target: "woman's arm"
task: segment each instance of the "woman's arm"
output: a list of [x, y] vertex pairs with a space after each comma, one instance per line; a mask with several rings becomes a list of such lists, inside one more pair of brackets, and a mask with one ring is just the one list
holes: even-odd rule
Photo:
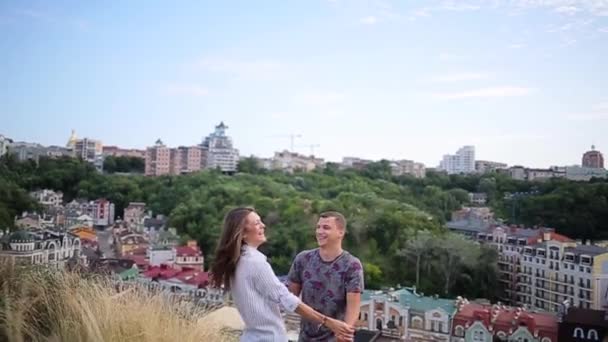
[[295, 312], [307, 320], [326, 326], [338, 336], [344, 340], [352, 340], [354, 332], [353, 327], [341, 321], [326, 316], [316, 311], [309, 306], [301, 302], [300, 298], [291, 293], [285, 285], [278, 280], [271, 267], [267, 262], [255, 262], [256, 266], [252, 273], [253, 275], [253, 285], [260, 294], [270, 300], [278, 304], [287, 311], [291, 312]]

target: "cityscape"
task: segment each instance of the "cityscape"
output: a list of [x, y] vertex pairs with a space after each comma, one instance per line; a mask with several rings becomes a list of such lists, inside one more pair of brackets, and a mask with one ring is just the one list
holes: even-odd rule
[[[469, 205], [453, 211], [445, 226], [448, 230], [478, 243], [489, 246], [498, 252], [497, 267], [501, 291], [495, 304], [486, 299], [446, 298], [422, 294], [415, 286], [365, 291], [358, 326], [375, 338], [415, 341], [459, 340], [467, 336], [478, 336], [481, 341], [488, 335], [510, 340], [556, 341], [561, 334], [588, 334], [581, 338], [591, 340], [604, 336], [608, 330], [579, 328], [587, 318], [595, 315], [604, 322], [608, 313], [608, 271], [602, 265], [608, 262], [608, 244], [583, 242], [558, 233], [554, 228], [513, 225], [496, 216], [488, 205], [488, 193], [472, 192], [468, 194]], [[151, 291], [164, 291], [199, 305], [227, 305], [224, 294], [209, 287], [209, 274], [205, 267], [205, 253], [193, 238], [185, 240], [170, 223], [167, 213], [153, 213], [144, 202], [131, 202], [120, 212], [116, 212], [115, 205], [106, 198], [77, 198], [65, 203], [63, 193], [52, 189], [40, 189], [29, 194], [43, 209], [38, 212], [24, 212], [15, 218], [16, 231], [1, 238], [0, 258], [11, 263], [47, 265], [59, 269], [82, 268], [96, 273], [109, 275], [119, 287], [142, 286]], [[159, 139], [145, 150], [103, 145], [98, 139], [79, 138], [73, 130], [65, 146], [45, 146], [29, 142], [16, 142], [2, 135], [2, 153], [21, 162], [68, 158], [88, 163], [99, 173], [104, 173], [104, 161], [113, 158], [139, 159], [143, 168], [123, 175], [141, 174], [146, 177], [183, 176], [214, 169], [230, 177], [239, 173], [239, 164], [245, 160], [253, 161], [260, 169], [294, 175], [318, 171], [328, 167], [323, 159], [284, 150], [269, 158], [243, 157], [227, 132], [228, 126], [221, 121], [199, 145], [168, 147]], [[583, 182], [605, 179], [607, 175], [602, 153], [593, 147], [581, 155], [581, 165], [535, 169], [475, 159], [475, 146], [464, 146], [453, 154], [445, 154], [435, 169], [410, 160], [374, 161], [345, 156], [338, 169], [361, 171], [376, 163], [385, 162], [393, 177], [425, 178], [427, 172], [449, 175], [502, 175], [515, 181], [546, 182], [556, 179]], [[298, 331], [299, 317], [288, 314], [284, 319], [294, 335]]]
[[608, 0], [347, 0], [184, 2], [28, 0], [0, 2], [0, 78], [5, 82], [0, 95], [0, 341], [21, 342], [201, 342], [308, 341], [361, 342], [608, 342], [608, 122]]
[[[41, 157], [71, 157], [83, 159], [95, 166], [98, 171], [103, 172], [104, 158], [108, 156], [115, 157], [128, 157], [141, 159], [145, 166], [144, 172], [145, 176], [181, 175], [208, 169], [218, 169], [225, 173], [233, 173], [237, 171], [238, 161], [248, 157], [240, 155], [227, 131], [228, 127], [221, 121], [210, 134], [198, 145], [173, 147], [166, 146], [160, 138], [152, 145], [143, 150], [124, 147], [102, 145], [102, 140], [87, 138], [78, 138], [73, 129], [65, 146], [44, 146], [38, 143], [14, 141], [6, 136], [0, 134], [0, 156], [9, 153], [16, 156], [19, 161], [32, 160], [36, 161]], [[588, 181], [593, 178], [604, 179], [608, 177], [608, 171], [604, 168], [604, 156], [593, 144], [589, 151], [582, 152], [581, 165], [551, 166], [543, 169], [514, 165], [510, 166], [502, 162], [479, 160], [475, 159], [475, 146], [468, 145], [460, 148], [453, 154], [445, 154], [436, 167], [429, 167], [421, 163], [406, 159], [398, 160], [388, 160], [393, 176], [410, 175], [417, 178], [424, 178], [427, 169], [453, 174], [481, 174], [495, 172], [507, 173], [512, 179], [533, 181], [560, 178], [576, 181]], [[299, 171], [309, 171], [324, 167], [326, 163], [323, 158], [287, 150], [278, 151], [271, 157], [262, 157], [252, 156], [262, 168], [290, 172]], [[361, 169], [374, 161], [345, 155], [339, 165], [344, 168]]]

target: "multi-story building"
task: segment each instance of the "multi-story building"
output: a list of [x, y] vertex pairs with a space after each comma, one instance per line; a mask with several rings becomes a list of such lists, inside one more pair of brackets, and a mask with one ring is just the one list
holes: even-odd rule
[[364, 169], [367, 165], [372, 163], [373, 161], [371, 160], [363, 159], [355, 157], [343, 157], [343, 159], [341, 165], [342, 168], [350, 168], [358, 170], [360, 170]]
[[475, 146], [463, 146], [453, 155], [444, 155], [443, 159], [440, 163], [439, 169], [445, 171], [449, 174], [467, 174], [475, 172]]
[[466, 299], [458, 298], [456, 304], [457, 310], [454, 316], [452, 324], [451, 342], [491, 342], [495, 341], [532, 342], [558, 342], [558, 327], [557, 316], [549, 313], [530, 312], [520, 307], [506, 307], [502, 305], [489, 305], [474, 303], [469, 303]]
[[80, 258], [81, 243], [78, 237], [69, 233], [61, 233], [49, 230], [31, 231], [20, 230], [5, 236], [0, 241], [0, 259], [7, 260], [12, 263], [25, 264], [42, 264], [49, 265], [53, 267], [62, 268], [73, 258], [78, 262]]
[[480, 160], [476, 160], [475, 163], [475, 171], [478, 173], [484, 174], [486, 173], [490, 173], [497, 170], [505, 169], [509, 166], [508, 165], [504, 163], [489, 161]]
[[499, 280], [502, 286], [503, 292], [500, 298], [504, 303], [523, 305], [529, 303], [530, 299], [527, 292], [532, 292], [526, 284], [528, 281], [523, 267], [524, 259], [523, 255], [526, 246], [532, 246], [552, 240], [557, 241], [572, 242], [572, 240], [562, 235], [555, 233], [553, 229], [547, 228], [532, 229], [516, 227], [500, 226], [496, 226], [487, 231], [478, 234], [478, 240], [483, 243], [487, 243], [496, 249], [499, 254], [498, 264], [499, 270]]
[[145, 176], [158, 176], [170, 174], [171, 169], [170, 166], [171, 156], [171, 152], [169, 148], [164, 145], [162, 141], [158, 139], [153, 147], [148, 147], [146, 151], [145, 166]]
[[12, 141], [12, 140], [5, 136], [0, 134], [0, 157], [7, 153], [10, 145], [11, 145]]
[[52, 207], [61, 206], [63, 203], [63, 192], [56, 192], [52, 190], [46, 189], [45, 189], [29, 193], [31, 194], [29, 195], [34, 198], [37, 202], [44, 206]]
[[98, 226], [105, 227], [113, 224], [115, 219], [115, 205], [106, 199], [102, 198], [94, 201], [88, 201], [81, 199], [73, 201], [65, 205], [66, 213], [66, 223], [68, 227], [77, 224], [85, 224], [84, 220], [91, 220], [93, 226]]
[[500, 281], [504, 289], [504, 294], [501, 299], [508, 303], [528, 306], [544, 310], [558, 311], [561, 304], [567, 300], [573, 305], [583, 308], [602, 309], [608, 304], [607, 290], [608, 286], [608, 249], [596, 246], [578, 244], [572, 240], [549, 229], [529, 229], [502, 227], [495, 227], [491, 232], [478, 234], [479, 240], [488, 242], [499, 251], [499, 259]]
[[201, 145], [206, 155], [206, 159], [203, 163], [207, 169], [217, 169], [227, 173], [232, 173], [236, 171], [239, 158], [239, 153], [238, 149], [234, 148], [232, 140], [226, 133], [227, 126], [222, 122], [217, 126], [215, 127], [215, 131], [206, 138]]
[[174, 254], [175, 266], [182, 269], [187, 268], [195, 269], [203, 271], [204, 269], [204, 257], [202, 251], [194, 240], [188, 241], [186, 246], [173, 247]]
[[449, 341], [451, 328], [451, 321], [455, 311], [455, 306], [453, 300], [425, 296], [418, 294], [414, 288], [406, 288], [395, 291], [385, 292], [365, 291], [362, 296], [359, 319], [356, 327], [372, 331], [382, 331], [382, 336], [401, 340], [412, 341]]
[[103, 146], [102, 153], [104, 156], [123, 157], [131, 157], [145, 159], [146, 157], [146, 151], [137, 149], [125, 149], [115, 146]]
[[597, 168], [574, 166], [570, 166], [565, 168], [566, 176], [567, 179], [575, 181], [588, 181], [594, 178], [608, 178], [608, 170], [601, 168]]
[[74, 141], [70, 138], [69, 145], [73, 144], [73, 157], [79, 158], [92, 164], [99, 170], [97, 171], [102, 171], [103, 167], [103, 145], [101, 141], [87, 138], [77, 139]]
[[285, 150], [281, 152], [275, 152], [274, 156], [272, 159], [270, 167], [271, 169], [280, 170], [291, 173], [297, 170], [302, 171], [311, 171], [319, 167], [323, 166], [324, 160], [320, 158], [316, 158], [313, 156], [307, 156]]
[[70, 157], [74, 156], [73, 155], [73, 151], [70, 149], [65, 147], [52, 145], [53, 146], [50, 146], [46, 147], [46, 156], [53, 158]]
[[390, 161], [391, 166], [391, 170], [392, 174], [396, 176], [407, 175], [411, 175], [417, 178], [424, 178], [426, 174], [426, 169], [424, 164], [415, 162], [410, 160], [401, 160], [397, 161]]
[[452, 213], [452, 219], [446, 223], [446, 227], [451, 231], [464, 235], [470, 238], [476, 239], [479, 233], [486, 233], [490, 227], [497, 223], [494, 219], [494, 215], [490, 208], [484, 207], [465, 207]]
[[528, 168], [521, 166], [514, 166], [505, 171], [511, 178], [516, 180], [537, 181], [545, 181], [554, 178], [561, 178], [566, 177], [566, 168], [562, 167], [552, 167], [547, 169], [533, 168]]
[[99, 199], [91, 203], [92, 209], [92, 216], [94, 220], [94, 226], [100, 226], [105, 227], [113, 224], [115, 219], [115, 205], [109, 201], [105, 199]]
[[559, 341], [585, 342], [596, 341], [606, 341], [608, 334], [608, 311], [604, 310], [595, 310], [572, 307], [567, 303], [561, 306], [563, 307], [558, 314], [559, 328]]
[[181, 146], [175, 149], [171, 149], [170, 154], [170, 173], [176, 175], [189, 173], [196, 172], [201, 170], [201, 165], [203, 164], [201, 160], [202, 156], [202, 148], [199, 146], [191, 146], [189, 147]]
[[123, 216], [123, 221], [129, 226], [134, 227], [139, 225], [143, 223], [144, 215], [145, 217], [145, 212], [146, 204], [142, 202], [132, 202], [124, 209]]
[[47, 155], [47, 151], [45, 147], [41, 145], [36, 143], [18, 142], [14, 142], [10, 144], [8, 152], [15, 156], [20, 161], [32, 160], [38, 163], [40, 157], [44, 157]]
[[133, 254], [134, 250], [143, 250], [144, 252], [148, 249], [149, 245], [148, 241], [143, 234], [135, 233], [127, 231], [123, 231], [114, 235], [114, 244], [117, 252], [120, 256], [124, 256], [129, 254]]
[[488, 200], [487, 194], [485, 193], [480, 192], [477, 192], [473, 193], [469, 193], [469, 199], [471, 204], [482, 207], [486, 205]]
[[604, 167], [604, 160], [603, 156], [601, 152], [596, 150], [594, 145], [592, 145], [591, 150], [584, 153], [582, 159], [582, 166], [588, 168], [598, 168], [603, 169]]

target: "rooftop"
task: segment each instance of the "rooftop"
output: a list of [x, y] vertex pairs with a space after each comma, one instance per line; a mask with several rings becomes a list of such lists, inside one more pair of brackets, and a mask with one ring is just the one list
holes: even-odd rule
[[608, 328], [608, 320], [606, 320], [604, 311], [600, 310], [585, 309], [574, 307], [568, 308], [567, 314], [563, 317], [563, 322], [584, 324], [588, 325], [599, 326]]
[[405, 288], [399, 290], [386, 293], [375, 291], [364, 291], [362, 298], [363, 301], [369, 300], [373, 297], [380, 297], [391, 298], [404, 307], [410, 307], [410, 309], [417, 311], [426, 311], [438, 308], [442, 309], [446, 312], [451, 315], [456, 309], [454, 300], [435, 297], [426, 296], [416, 293], [414, 288]]
[[606, 248], [593, 245], [578, 245], [575, 247], [569, 247], [565, 249], [565, 253], [566, 252], [574, 253], [576, 255], [587, 254], [585, 255], [595, 256], [600, 255], [606, 253], [608, 253], [608, 249]]

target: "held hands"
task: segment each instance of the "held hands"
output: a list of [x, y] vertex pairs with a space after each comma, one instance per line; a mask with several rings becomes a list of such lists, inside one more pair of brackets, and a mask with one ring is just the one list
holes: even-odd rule
[[334, 319], [328, 317], [326, 320], [325, 325], [334, 333], [336, 337], [339, 342], [349, 342], [353, 341], [355, 329], [351, 326], [344, 322]]

